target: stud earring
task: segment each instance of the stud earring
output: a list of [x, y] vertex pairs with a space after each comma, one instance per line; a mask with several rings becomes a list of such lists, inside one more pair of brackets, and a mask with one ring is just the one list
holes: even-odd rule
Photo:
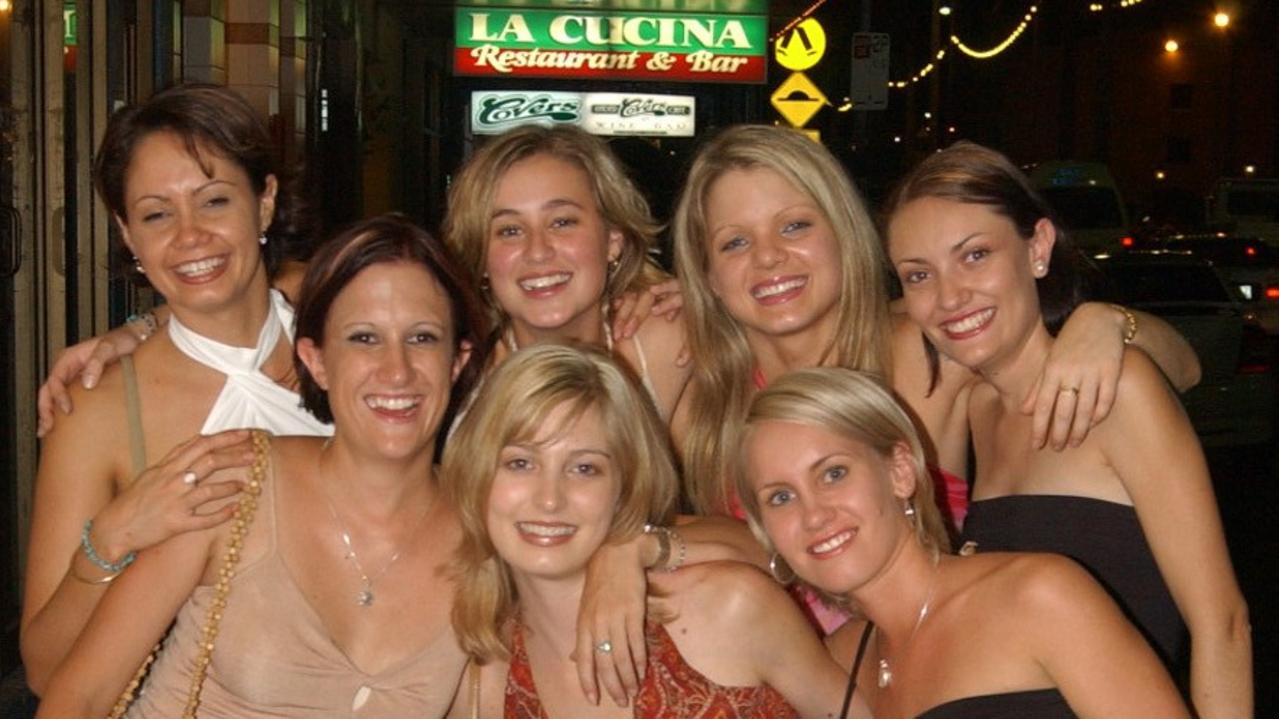
[[1042, 261], [1037, 261], [1034, 266], [1035, 274], [1039, 277], [1043, 277], [1047, 273], [1046, 264]]
[[263, 233], [259, 235], [258, 241], [259, 245], [265, 246], [267, 244], [268, 240], [267, 236]]
[[139, 274], [145, 275], [145, 269], [141, 264], [139, 259], [135, 256], [133, 257], [134, 267], [135, 271]]
[[908, 500], [905, 505], [904, 510], [904, 515], [909, 518], [913, 518], [916, 514], [916, 511], [912, 503]]

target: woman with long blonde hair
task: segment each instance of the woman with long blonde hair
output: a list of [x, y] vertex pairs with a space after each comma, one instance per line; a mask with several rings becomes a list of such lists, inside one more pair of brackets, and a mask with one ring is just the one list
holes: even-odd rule
[[[831, 716], [839, 705], [844, 676], [785, 593], [759, 571], [737, 562], [700, 565], [655, 575], [650, 601], [655, 605], [641, 635], [648, 651], [642, 680], [624, 708], [597, 706], [580, 692], [574, 660], [575, 624], [591, 556], [606, 542], [625, 542], [671, 517], [679, 489], [664, 426], [631, 374], [598, 349], [545, 344], [514, 353], [488, 377], [474, 405], [450, 441], [443, 464], [443, 486], [458, 510], [463, 530], [456, 569], [458, 583], [452, 618], [460, 643], [475, 663], [464, 680], [451, 716], [635, 716], [639, 717], [708, 716], [771, 718]], [[627, 648], [602, 640], [589, 650], [608, 664]]]

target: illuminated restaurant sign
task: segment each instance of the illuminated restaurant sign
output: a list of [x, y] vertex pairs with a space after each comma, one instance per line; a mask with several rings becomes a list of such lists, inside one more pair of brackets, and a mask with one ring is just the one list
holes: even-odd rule
[[629, 93], [584, 93], [562, 92], [478, 91], [472, 93], [472, 128], [475, 133], [485, 135], [498, 134], [514, 127], [527, 124], [570, 124], [579, 126], [592, 134], [605, 136], [630, 135], [690, 137], [694, 135], [695, 99], [690, 96], [656, 95]]
[[610, 11], [605, 12], [570, 9], [517, 9], [490, 7], [458, 7], [455, 16], [455, 73], [461, 75], [715, 82], [761, 83], [766, 80], [767, 15]]

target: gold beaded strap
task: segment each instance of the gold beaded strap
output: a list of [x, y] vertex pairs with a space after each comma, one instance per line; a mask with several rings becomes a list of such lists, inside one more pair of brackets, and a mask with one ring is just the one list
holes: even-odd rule
[[[262, 431], [255, 430], [252, 434], [254, 457], [250, 479], [233, 516], [230, 541], [227, 546], [214, 590], [214, 596], [201, 631], [191, 684], [183, 719], [194, 719], [199, 703], [201, 690], [210, 663], [214, 645], [236, 567], [240, 560], [242, 546], [255, 514], [265, 477], [269, 446], [268, 435]], [[113, 707], [107, 719], [119, 719], [126, 712], [160, 647], [156, 646], [149, 655]]]

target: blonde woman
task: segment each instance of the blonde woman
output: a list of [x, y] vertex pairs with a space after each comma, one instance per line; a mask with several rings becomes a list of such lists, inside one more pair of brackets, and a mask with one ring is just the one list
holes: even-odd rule
[[[580, 692], [574, 660], [576, 618], [590, 559], [604, 542], [625, 541], [641, 534], [649, 523], [669, 520], [678, 488], [663, 425], [631, 375], [599, 350], [545, 344], [515, 353], [491, 374], [445, 452], [442, 485], [457, 508], [463, 529], [458, 559], [453, 621], [460, 643], [475, 663], [463, 683], [451, 716], [561, 717], [574, 716], [707, 716], [776, 718], [832, 716], [840, 704], [844, 677], [785, 593], [761, 573], [740, 563], [704, 564], [655, 577], [652, 616], [642, 632], [648, 655], [641, 683], [624, 707], [597, 706]], [[605, 663], [625, 649], [602, 641], [591, 649]]]
[[[1016, 410], [1018, 400], [1039, 374], [1057, 340], [1049, 332], [1049, 318], [1070, 307], [1079, 273], [1078, 257], [1051, 218], [1051, 211], [1012, 163], [995, 151], [969, 143], [959, 143], [928, 158], [904, 179], [890, 206], [889, 252], [904, 289], [904, 305], [938, 351], [983, 377], [968, 403], [977, 471], [972, 510], [964, 535], [980, 551], [1045, 551], [1068, 555], [1098, 577], [1178, 676], [1183, 662], [1186, 627], [1190, 629], [1190, 694], [1199, 717], [1236, 717], [1252, 715], [1252, 661], [1247, 608], [1234, 575], [1204, 455], [1181, 405], [1147, 357], [1133, 350], [1124, 354], [1124, 372], [1110, 416], [1081, 443], [1057, 453], [1033, 448], [1026, 440], [1032, 431], [1029, 420]], [[1062, 384], [1057, 391], [1070, 396], [1076, 389]]]
[[495, 329], [493, 363], [500, 362], [509, 352], [543, 341], [578, 341], [609, 349], [636, 371], [664, 420], [669, 421], [683, 392], [690, 371], [675, 362], [684, 341], [680, 322], [644, 322], [632, 336], [613, 336], [607, 315], [611, 302], [626, 293], [645, 291], [661, 278], [647, 257], [659, 228], [644, 199], [604, 141], [574, 127], [528, 127], [514, 129], [487, 142], [466, 163], [451, 186], [445, 240], [481, 282]]
[[837, 659], [851, 669], [850, 680], [879, 719], [1013, 716], [1031, 719], [1138, 716], [1189, 717], [1176, 689], [1155, 655], [1103, 590], [1074, 562], [1051, 555], [992, 554], [958, 558], [948, 554], [943, 522], [938, 516], [920, 442], [911, 420], [881, 381], [867, 374], [837, 368], [803, 369], [782, 377], [753, 398], [742, 434], [744, 442], [736, 469], [736, 488], [753, 527], [804, 582], [853, 606], [867, 620], [850, 622], [830, 642]]

